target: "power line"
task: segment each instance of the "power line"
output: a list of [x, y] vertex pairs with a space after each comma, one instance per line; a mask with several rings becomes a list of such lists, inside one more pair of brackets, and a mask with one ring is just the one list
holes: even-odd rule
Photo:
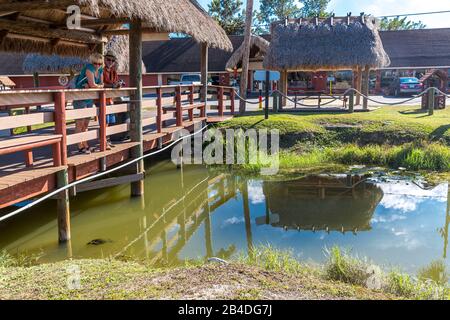
[[[377, 18], [393, 18], [400, 17], [417, 16], [426, 15], [439, 14], [450, 13], [450, 10], [445, 10], [441, 11], [425, 12], [417, 13], [399, 14], [393, 15], [377, 16]], [[254, 24], [251, 26], [256, 27], [267, 27], [271, 25], [269, 24]]]
[[402, 17], [413, 16], [428, 15], [435, 14], [450, 13], [450, 10], [446, 10], [444, 11], [424, 12], [420, 13], [419, 13], [401, 14], [393, 15], [381, 16], [376, 17], [378, 18], [389, 18]]

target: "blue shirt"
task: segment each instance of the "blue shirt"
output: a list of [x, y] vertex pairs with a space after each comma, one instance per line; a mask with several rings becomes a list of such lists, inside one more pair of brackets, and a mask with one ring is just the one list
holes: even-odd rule
[[94, 80], [97, 85], [102, 84], [103, 67], [99, 68], [97, 77], [95, 77], [95, 74], [96, 70], [93, 64], [87, 64], [81, 71], [78, 77], [77, 83], [76, 86], [77, 89], [84, 89], [86, 84], [88, 83], [87, 75], [86, 74], [87, 70], [91, 71], [94, 75]]

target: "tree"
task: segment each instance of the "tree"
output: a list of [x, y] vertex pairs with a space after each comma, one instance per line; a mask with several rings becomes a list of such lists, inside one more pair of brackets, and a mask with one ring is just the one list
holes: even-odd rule
[[[256, 16], [258, 24], [254, 32], [261, 33], [267, 33], [270, 28], [270, 24], [275, 21], [283, 20], [287, 17], [311, 17], [318, 16], [323, 17], [328, 15], [326, 10], [331, 0], [302, 0], [298, 1], [292, 0], [260, 0], [260, 8]], [[300, 8], [297, 4], [299, 2], [304, 6]]]
[[244, 15], [242, 9], [243, 2], [240, 0], [212, 0], [211, 4], [208, 5], [208, 9], [209, 13], [219, 24], [223, 28], [227, 34], [232, 35], [239, 35], [244, 33], [245, 20]]
[[[253, 19], [253, 0], [247, 0], [246, 16], [245, 25], [245, 29], [243, 45], [244, 45], [242, 66], [242, 70], [240, 88], [240, 94], [245, 100], [247, 96], [248, 73], [249, 67], [249, 62], [251, 39], [251, 34]], [[246, 103], [244, 100], [240, 100], [239, 111], [241, 115], [245, 113], [246, 109]]]
[[398, 17], [391, 19], [384, 17], [380, 22], [380, 29], [384, 31], [389, 30], [387, 31], [394, 30], [404, 30], [423, 29], [427, 26], [420, 21], [416, 22], [409, 20], [407, 20], [407, 17], [402, 18]]
[[301, 10], [299, 6], [297, 5], [295, 0], [261, 0], [259, 10], [256, 14], [256, 20], [259, 22], [254, 31], [259, 34], [268, 32], [270, 28], [270, 24], [275, 21], [285, 19], [285, 17], [294, 17], [300, 14]]
[[330, 2], [330, 0], [300, 0], [303, 5], [303, 6], [301, 10], [301, 15], [304, 17], [317, 17], [315, 16], [324, 17], [329, 16], [329, 14], [327, 11], [328, 6]]

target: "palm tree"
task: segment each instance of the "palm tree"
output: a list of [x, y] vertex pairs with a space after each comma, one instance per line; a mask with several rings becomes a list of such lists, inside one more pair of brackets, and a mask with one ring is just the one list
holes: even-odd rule
[[[246, 21], [244, 39], [244, 48], [242, 66], [242, 70], [240, 88], [240, 93], [242, 98], [246, 99], [247, 95], [247, 86], [248, 78], [249, 62], [251, 39], [251, 33], [253, 13], [253, 0], [247, 0], [246, 15]], [[245, 113], [246, 109], [246, 102], [242, 100], [240, 102], [239, 111], [241, 115]]]

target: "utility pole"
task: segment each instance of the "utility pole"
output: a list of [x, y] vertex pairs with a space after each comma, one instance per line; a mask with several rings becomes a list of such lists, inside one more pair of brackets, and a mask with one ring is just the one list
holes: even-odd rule
[[[249, 69], [249, 62], [251, 38], [251, 32], [253, 13], [253, 0], [247, 0], [246, 15], [246, 22], [244, 40], [243, 44], [244, 48], [242, 64], [242, 70], [240, 88], [240, 94], [245, 100], [247, 97], [248, 73]], [[246, 109], [246, 101], [240, 100], [239, 112], [241, 115], [245, 113]]]

